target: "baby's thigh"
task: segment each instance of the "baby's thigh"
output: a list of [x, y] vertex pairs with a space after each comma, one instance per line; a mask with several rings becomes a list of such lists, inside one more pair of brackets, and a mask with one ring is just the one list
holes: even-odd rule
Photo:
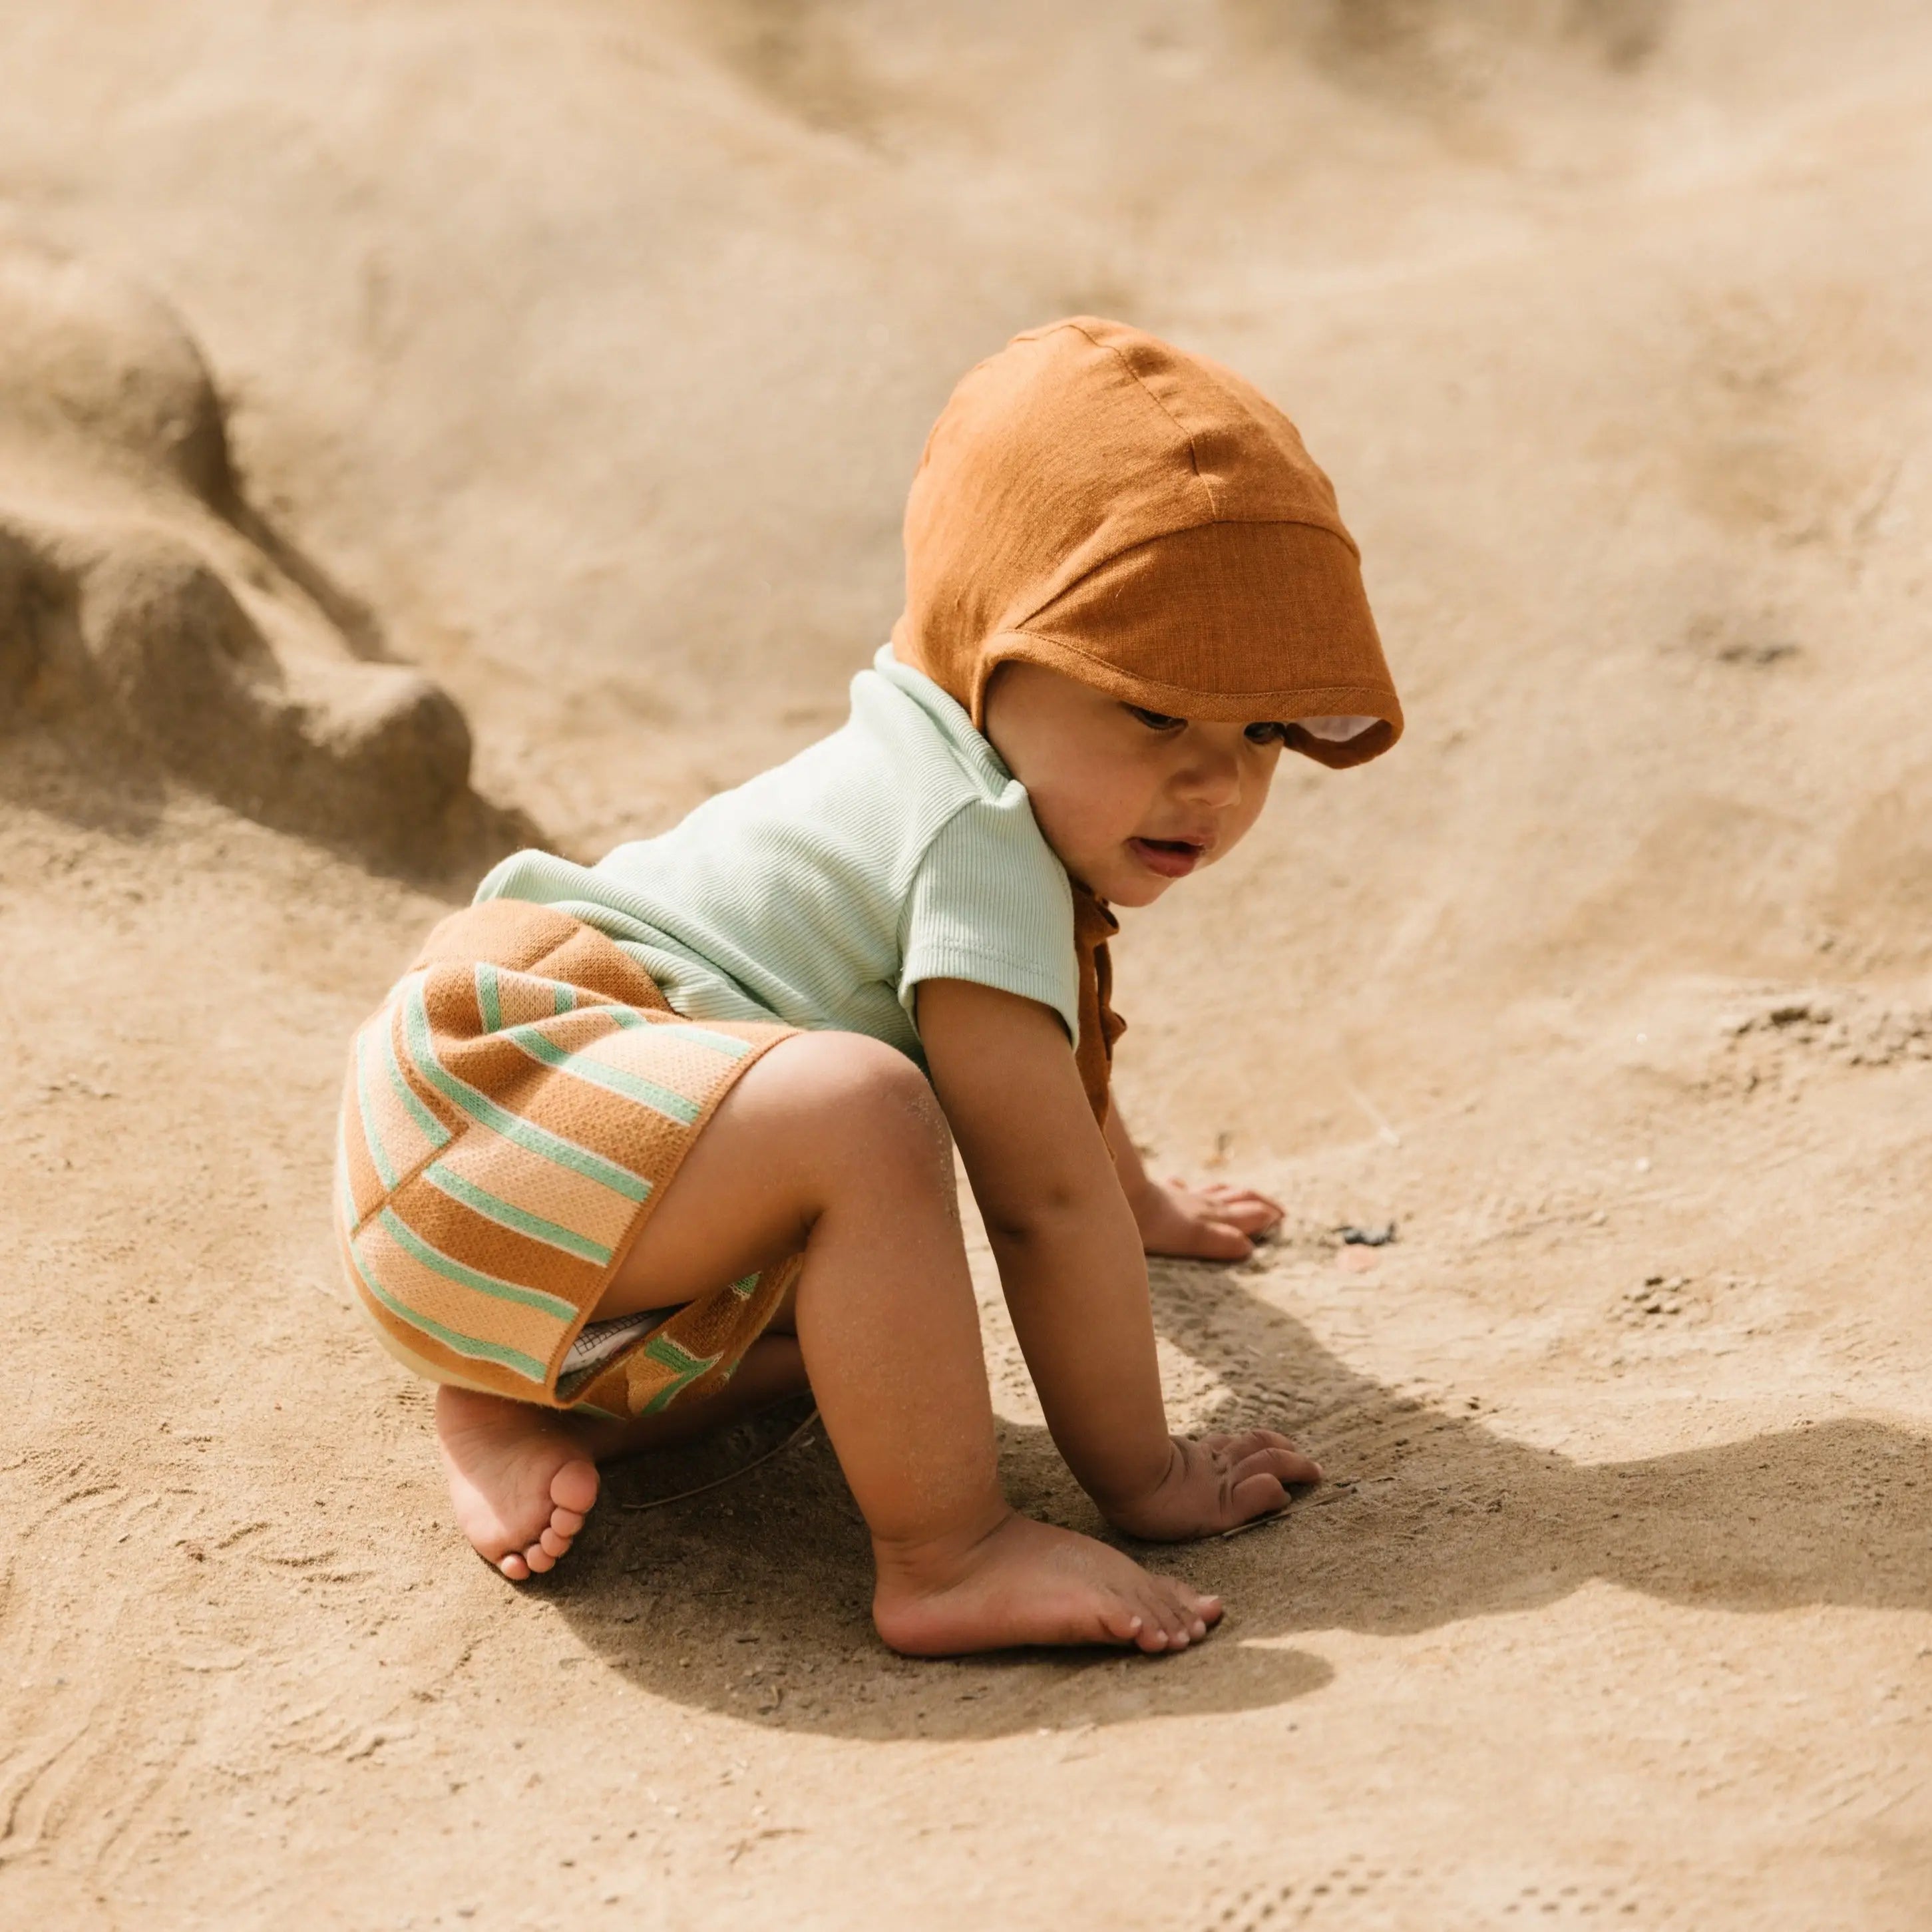
[[952, 1188], [950, 1144], [943, 1115], [922, 1074], [903, 1054], [865, 1035], [825, 1030], [796, 1034], [770, 1048], [736, 1079], [666, 1186], [596, 1312], [599, 1318], [686, 1303], [728, 1281], [757, 1272], [802, 1249], [814, 1220], [842, 1195], [860, 1189]]

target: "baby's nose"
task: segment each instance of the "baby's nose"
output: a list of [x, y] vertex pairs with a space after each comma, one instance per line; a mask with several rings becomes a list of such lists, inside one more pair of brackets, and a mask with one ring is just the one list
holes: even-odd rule
[[1180, 775], [1179, 786], [1186, 796], [1220, 808], [1239, 802], [1242, 784], [1239, 758], [1233, 754], [1207, 751], [1192, 759]]

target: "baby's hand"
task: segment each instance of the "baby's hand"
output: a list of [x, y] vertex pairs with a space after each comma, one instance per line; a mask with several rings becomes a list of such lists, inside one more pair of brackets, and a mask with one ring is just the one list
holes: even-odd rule
[[1196, 1188], [1174, 1178], [1164, 1183], [1149, 1179], [1137, 1198], [1130, 1201], [1146, 1252], [1183, 1258], [1240, 1260], [1253, 1252], [1253, 1238], [1279, 1225], [1285, 1213], [1280, 1204], [1254, 1190], [1216, 1184]]
[[1236, 1435], [1216, 1434], [1198, 1438], [1172, 1438], [1173, 1450], [1166, 1474], [1148, 1495], [1125, 1506], [1108, 1506], [1106, 1514], [1118, 1527], [1149, 1540], [1177, 1541], [1212, 1535], [1282, 1509], [1289, 1500], [1286, 1484], [1317, 1483], [1323, 1478], [1320, 1468], [1276, 1431], [1257, 1428]]

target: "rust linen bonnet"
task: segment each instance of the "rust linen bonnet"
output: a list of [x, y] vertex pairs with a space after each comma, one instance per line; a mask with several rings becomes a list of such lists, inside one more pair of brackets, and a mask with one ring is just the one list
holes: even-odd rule
[[[1361, 582], [1358, 549], [1340, 517], [1333, 489], [1287, 418], [1238, 374], [1125, 324], [1082, 316], [1022, 333], [962, 378], [929, 435], [904, 520], [908, 601], [892, 634], [895, 655], [947, 691], [982, 730], [991, 674], [1003, 662], [1030, 661], [1167, 716], [1229, 722], [1280, 722], [1289, 748], [1333, 767], [1364, 763], [1394, 745], [1403, 719]], [[1112, 1042], [1120, 1027], [1106, 1006], [1111, 914], [1075, 882], [1082, 988], [1079, 1061], [1090, 1099], [1103, 1118]]]

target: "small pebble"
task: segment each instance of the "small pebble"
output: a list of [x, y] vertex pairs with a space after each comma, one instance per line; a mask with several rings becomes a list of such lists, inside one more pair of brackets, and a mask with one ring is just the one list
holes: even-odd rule
[[1371, 1247], [1379, 1247], [1393, 1244], [1397, 1238], [1396, 1224], [1392, 1220], [1385, 1223], [1370, 1226], [1345, 1226], [1337, 1231], [1344, 1244]]

